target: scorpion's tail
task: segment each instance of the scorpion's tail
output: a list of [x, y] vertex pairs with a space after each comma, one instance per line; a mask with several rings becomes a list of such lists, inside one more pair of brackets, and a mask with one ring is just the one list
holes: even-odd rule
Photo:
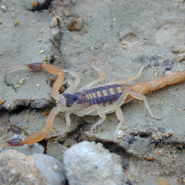
[[173, 85], [181, 82], [185, 80], [185, 70], [183, 71], [179, 71], [173, 72], [165, 76], [158, 77], [151, 80], [147, 82], [141, 82], [134, 85], [133, 84], [134, 91], [141, 94], [145, 94], [149, 92], [150, 91], [155, 91], [163, 88], [167, 86], [168, 85]]

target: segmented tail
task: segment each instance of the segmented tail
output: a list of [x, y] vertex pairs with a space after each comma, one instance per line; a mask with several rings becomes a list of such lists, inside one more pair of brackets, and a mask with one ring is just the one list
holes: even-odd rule
[[134, 85], [133, 84], [134, 91], [139, 93], [141, 94], [145, 94], [149, 92], [150, 91], [155, 91], [163, 88], [167, 86], [168, 85], [173, 85], [181, 82], [185, 80], [185, 70], [183, 71], [179, 71], [173, 72], [165, 76], [161, 76], [153, 79], [147, 82], [141, 82]]

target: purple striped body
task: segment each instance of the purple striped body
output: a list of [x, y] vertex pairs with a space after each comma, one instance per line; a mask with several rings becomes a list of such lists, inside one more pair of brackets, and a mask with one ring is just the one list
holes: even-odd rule
[[104, 106], [107, 104], [111, 104], [117, 100], [124, 91], [126, 85], [122, 85], [114, 84], [115, 85], [111, 85], [103, 86], [99, 87], [85, 90], [80, 92], [77, 92], [73, 94], [63, 94], [66, 99], [66, 105], [67, 107], [71, 107], [75, 101], [76, 104], [85, 104], [86, 106], [90, 106], [96, 104], [103, 104]]

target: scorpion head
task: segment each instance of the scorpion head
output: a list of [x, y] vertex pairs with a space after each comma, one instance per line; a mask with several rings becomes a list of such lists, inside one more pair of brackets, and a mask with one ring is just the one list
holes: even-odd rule
[[78, 94], [63, 94], [63, 95], [66, 99], [66, 105], [67, 107], [71, 107], [74, 103], [75, 102], [78, 100]]
[[60, 95], [57, 101], [58, 106], [59, 110], [59, 111], [64, 112], [70, 110], [74, 110], [79, 108], [80, 107], [79, 100], [80, 102], [79, 95], [78, 93], [73, 94], [69, 94], [65, 93], [61, 95]]

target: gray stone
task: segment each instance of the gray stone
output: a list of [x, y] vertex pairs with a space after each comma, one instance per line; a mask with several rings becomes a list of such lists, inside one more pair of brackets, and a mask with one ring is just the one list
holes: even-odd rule
[[120, 162], [120, 158], [115, 154], [110, 153], [109, 151], [103, 148], [102, 144], [98, 143], [99, 144], [96, 144], [92, 142], [88, 142], [84, 141], [84, 142], [77, 144], [73, 146], [64, 153], [64, 166], [66, 171], [66, 175], [69, 183], [71, 185], [91, 185], [95, 184], [100, 185], [120, 185], [122, 184], [124, 179], [124, 175]]
[[39, 169], [42, 174], [47, 180], [48, 184], [55, 185], [64, 185], [66, 184], [66, 180], [64, 174], [64, 170], [63, 166], [59, 161], [52, 157], [47, 155], [41, 154], [35, 154], [33, 155], [34, 161], [34, 163], [38, 169]]
[[8, 150], [1, 153], [0, 154], [0, 184], [33, 184], [44, 185], [48, 184], [53, 185], [65, 185], [66, 183], [63, 166], [60, 162], [53, 158], [49, 156], [42, 154], [35, 154], [32, 156], [27, 156], [14, 150]]
[[63, 145], [58, 143], [53, 143], [55, 142], [48, 141], [47, 144], [47, 149], [46, 154], [51, 156], [60, 161], [61, 162], [63, 161], [63, 157], [64, 153], [67, 149], [68, 148]]

